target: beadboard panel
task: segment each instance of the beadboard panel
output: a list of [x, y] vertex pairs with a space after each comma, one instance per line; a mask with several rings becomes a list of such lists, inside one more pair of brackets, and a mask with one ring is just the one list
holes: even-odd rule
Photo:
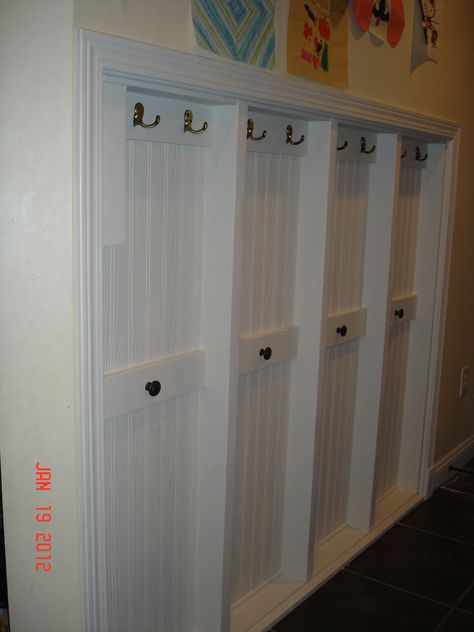
[[316, 480], [314, 510], [315, 514], [315, 546], [323, 539], [345, 524], [346, 519], [352, 440], [353, 419], [356, 389], [359, 340], [354, 340], [347, 343], [334, 346], [326, 351], [324, 371], [325, 381], [322, 397], [321, 412], [317, 429], [318, 459], [316, 466]]
[[[355, 399], [356, 395], [359, 340], [348, 340], [338, 337], [338, 345], [329, 347], [335, 343], [328, 334], [323, 376], [322, 397], [318, 415], [317, 434], [317, 455], [314, 511], [315, 537], [314, 542], [315, 546], [346, 523], [348, 493]], [[369, 187], [369, 173], [370, 165], [350, 160], [338, 160], [336, 164], [336, 177], [334, 201], [329, 227], [326, 281], [328, 314], [328, 326], [338, 320], [339, 313], [360, 312], [362, 299], [366, 218]]]
[[415, 167], [401, 167], [400, 172], [400, 186], [397, 209], [394, 217], [391, 270], [391, 291], [392, 297], [402, 296], [411, 294], [414, 289], [416, 254], [416, 246], [418, 237], [419, 207], [422, 171]]
[[246, 186], [246, 201], [243, 222], [242, 290], [241, 297], [241, 336], [249, 335], [291, 324], [293, 319], [293, 300], [295, 265], [295, 243], [299, 180], [299, 159], [283, 155], [260, 153], [249, 151], [247, 155]]
[[[105, 534], [108, 624], [111, 629], [127, 632], [131, 630], [185, 632], [193, 630], [196, 544], [196, 451], [199, 416], [199, 392], [188, 392], [106, 420], [104, 438], [105, 462]], [[134, 375], [143, 365], [166, 363], [177, 357], [188, 357], [200, 346], [203, 207], [203, 182], [205, 175], [205, 148], [128, 140], [126, 149], [127, 195], [124, 244], [105, 246], [103, 250], [104, 366], [106, 374]], [[106, 400], [105, 410], [112, 409]]]
[[[232, 555], [232, 603], [236, 602], [281, 570], [281, 548], [288, 426], [288, 408], [291, 368], [288, 362], [241, 374], [239, 381], [236, 439]], [[283, 155], [248, 151], [246, 173], [246, 200], [242, 227], [242, 264], [240, 316], [241, 339], [291, 325], [293, 321], [293, 301], [295, 274], [295, 247], [299, 182], [299, 159]]]
[[[378, 500], [398, 484], [399, 461], [405, 397], [406, 377], [411, 323], [406, 322], [390, 327], [385, 352], [378, 433], [375, 478], [375, 496]], [[415, 290], [414, 285], [418, 235], [420, 195], [422, 170], [417, 166], [402, 167], [400, 171], [399, 194], [394, 216], [390, 274], [390, 285], [392, 297], [392, 305], [395, 298], [411, 294]], [[389, 324], [394, 321], [390, 313]]]
[[331, 225], [330, 251], [328, 263], [328, 309], [329, 313], [344, 311], [359, 307], [361, 303], [363, 278], [363, 272], [365, 228], [370, 165], [351, 161], [338, 161], [336, 172], [336, 193]]
[[375, 495], [377, 499], [397, 485], [402, 424], [406, 379], [406, 370], [409, 346], [410, 323], [405, 323], [392, 328], [388, 340], [385, 354], [378, 436], [375, 481]]
[[201, 277], [204, 156], [205, 148], [149, 143], [142, 141], [127, 141], [127, 164], [128, 168], [127, 195], [126, 244], [104, 247], [103, 267], [104, 289], [104, 372], [120, 370], [186, 352], [199, 346]]
[[140, 630], [147, 632], [193, 632], [194, 596], [196, 499], [196, 468], [195, 447], [197, 435], [196, 412], [199, 406], [199, 393], [190, 393], [105, 421], [105, 472], [107, 591], [109, 628], [121, 632]]
[[236, 442], [233, 533], [232, 546], [232, 602], [234, 603], [265, 581], [270, 579], [281, 570], [281, 550], [286, 452], [287, 442], [289, 385], [291, 368], [287, 363], [248, 373], [239, 378], [238, 405], [238, 416]]

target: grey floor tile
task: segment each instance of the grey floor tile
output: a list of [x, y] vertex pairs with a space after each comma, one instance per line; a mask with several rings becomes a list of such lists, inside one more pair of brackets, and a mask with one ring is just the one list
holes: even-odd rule
[[376, 579], [425, 597], [448, 604], [454, 604], [467, 589], [473, 580], [474, 566], [474, 547], [398, 524], [351, 563], [348, 568], [362, 575]]

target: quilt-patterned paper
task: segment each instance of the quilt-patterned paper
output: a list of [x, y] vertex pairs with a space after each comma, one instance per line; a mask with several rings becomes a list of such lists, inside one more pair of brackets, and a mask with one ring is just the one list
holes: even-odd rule
[[275, 62], [275, 37], [274, 24], [275, 0], [192, 0], [192, 16], [197, 42], [200, 47], [216, 54], [249, 64], [268, 69], [273, 69]]

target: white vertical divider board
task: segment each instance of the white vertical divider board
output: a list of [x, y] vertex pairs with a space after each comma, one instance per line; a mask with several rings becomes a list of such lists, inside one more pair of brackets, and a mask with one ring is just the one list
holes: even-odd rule
[[432, 347], [439, 343], [434, 337], [433, 321], [436, 298], [437, 271], [439, 266], [439, 246], [441, 235], [445, 194], [446, 148], [445, 143], [427, 145], [428, 158], [427, 165], [422, 174], [417, 251], [415, 273], [415, 290], [418, 294], [416, 318], [410, 324], [410, 338], [407, 363], [405, 396], [399, 464], [399, 488], [424, 492], [420, 487], [420, 454], [422, 454], [425, 423], [431, 422], [427, 408], [428, 382]]
[[295, 321], [300, 327], [298, 357], [294, 360], [290, 401], [290, 422], [288, 434], [282, 549], [282, 571], [287, 577], [304, 581], [310, 576], [312, 569], [313, 536], [312, 505], [315, 450], [315, 435], [319, 377], [321, 334], [324, 326], [323, 309], [324, 266], [325, 256], [327, 211], [330, 197], [334, 187], [336, 134], [335, 124], [328, 122], [311, 122], [309, 126], [307, 158], [301, 159], [300, 178], [300, 191], [298, 215], [295, 302]]
[[230, 560], [232, 523], [233, 461], [237, 399], [239, 348], [239, 308], [238, 303], [240, 276], [240, 227], [245, 186], [245, 134], [247, 115], [246, 105], [214, 106], [215, 151], [209, 154], [206, 172], [203, 260], [202, 344], [208, 351], [207, 388], [202, 395], [198, 442], [196, 598], [195, 632], [223, 632], [228, 631], [230, 602]]
[[374, 504], [374, 477], [384, 349], [387, 332], [386, 327], [388, 304], [388, 291], [392, 218], [398, 194], [401, 144], [397, 134], [379, 134], [377, 138], [377, 161], [371, 165], [365, 244], [363, 295], [363, 304], [367, 309], [366, 336], [360, 340], [358, 367], [358, 375], [353, 428], [353, 438], [347, 513], [347, 524], [352, 527], [368, 531], [372, 524]]

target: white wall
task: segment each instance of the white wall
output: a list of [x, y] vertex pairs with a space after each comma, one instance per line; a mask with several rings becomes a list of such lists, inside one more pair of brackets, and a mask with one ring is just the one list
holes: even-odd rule
[[[9, 598], [14, 632], [73, 632], [82, 630], [82, 584], [74, 376], [73, 188], [73, 29], [72, 0], [0, 0], [0, 226], [0, 389], [0, 442], [5, 518]], [[35, 533], [45, 531], [35, 521], [35, 507], [45, 503], [54, 507], [50, 531], [53, 536], [53, 571], [49, 574], [35, 572]], [[38, 461], [53, 468], [53, 492], [35, 492], [34, 465]]]

